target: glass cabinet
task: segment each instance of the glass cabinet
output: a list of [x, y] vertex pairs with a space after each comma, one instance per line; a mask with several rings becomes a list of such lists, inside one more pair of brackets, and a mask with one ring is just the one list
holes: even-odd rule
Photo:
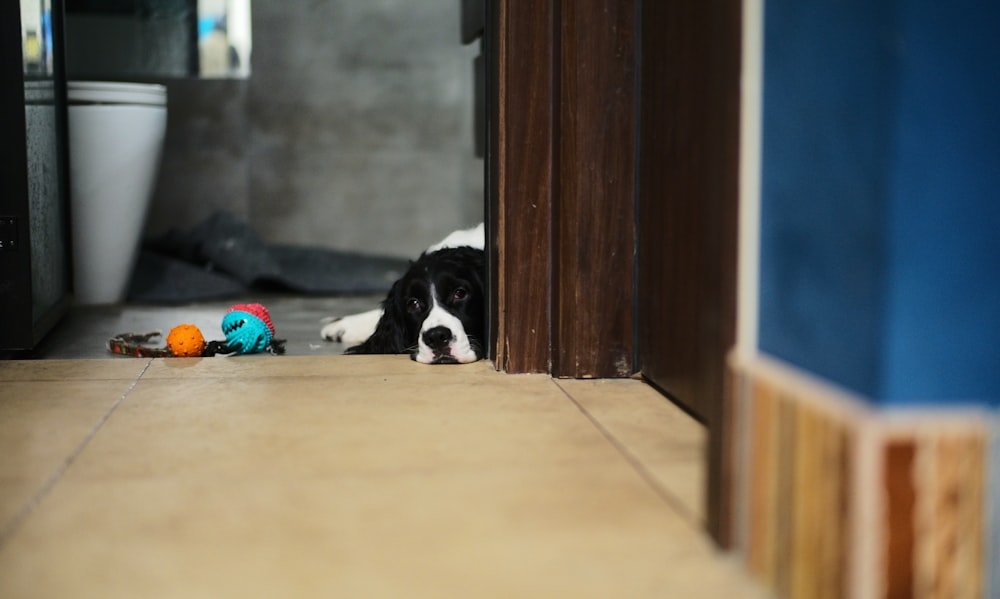
[[61, 46], [62, 34], [62, 5], [60, 0], [21, 0], [0, 3], [0, 142], [4, 159], [0, 164], [0, 347], [5, 350], [33, 348], [66, 311], [70, 302], [71, 280], [68, 235], [66, 108]]

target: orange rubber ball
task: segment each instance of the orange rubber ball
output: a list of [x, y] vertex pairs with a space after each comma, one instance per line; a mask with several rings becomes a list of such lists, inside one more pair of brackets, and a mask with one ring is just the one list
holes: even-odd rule
[[166, 339], [166, 343], [167, 347], [175, 357], [196, 357], [201, 356], [205, 349], [206, 343], [201, 331], [194, 325], [190, 324], [182, 324], [172, 329], [169, 333]]

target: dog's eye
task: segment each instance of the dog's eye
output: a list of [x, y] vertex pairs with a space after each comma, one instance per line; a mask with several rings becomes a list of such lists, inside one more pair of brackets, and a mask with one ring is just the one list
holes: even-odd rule
[[423, 311], [423, 303], [419, 299], [411, 297], [407, 300], [406, 304], [406, 308], [408, 312], [413, 313], [418, 313]]
[[458, 301], [466, 299], [468, 296], [468, 291], [462, 287], [458, 287], [453, 291], [452, 295], [452, 299]]

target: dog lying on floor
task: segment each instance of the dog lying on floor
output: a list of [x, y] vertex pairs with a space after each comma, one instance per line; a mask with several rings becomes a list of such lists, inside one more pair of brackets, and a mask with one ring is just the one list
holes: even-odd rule
[[483, 337], [486, 324], [484, 224], [471, 229], [455, 231], [439, 243], [428, 248], [393, 285], [380, 308], [334, 320], [323, 327], [320, 333], [325, 340], [348, 344], [347, 354], [410, 354], [413, 360], [429, 364], [474, 362], [484, 357]]

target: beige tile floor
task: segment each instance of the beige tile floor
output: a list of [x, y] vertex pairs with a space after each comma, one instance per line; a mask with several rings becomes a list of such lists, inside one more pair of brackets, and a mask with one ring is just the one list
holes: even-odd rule
[[573, 381], [495, 373], [488, 361], [464, 366], [425, 367], [400, 356], [322, 356], [150, 360], [126, 359], [0, 361], [0, 597], [627, 597], [720, 598], [763, 597], [729, 558], [717, 554], [701, 529], [703, 429], [639, 380]]

